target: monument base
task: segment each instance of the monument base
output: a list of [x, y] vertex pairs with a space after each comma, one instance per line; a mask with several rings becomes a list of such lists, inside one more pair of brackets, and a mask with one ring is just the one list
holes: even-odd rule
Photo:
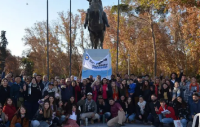
[[108, 49], [85, 49], [84, 52], [82, 60], [83, 61], [82, 66], [82, 79], [86, 79], [87, 78], [91, 75], [96, 79], [97, 75], [99, 75], [102, 77], [100, 78], [105, 78], [110, 79], [112, 74], [111, 57], [110, 50]]

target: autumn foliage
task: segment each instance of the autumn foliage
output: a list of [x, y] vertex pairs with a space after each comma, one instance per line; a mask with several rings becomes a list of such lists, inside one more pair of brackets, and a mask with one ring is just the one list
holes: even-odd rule
[[[168, 75], [172, 72], [178, 72], [178, 66], [182, 66], [184, 68], [187, 75], [193, 75], [200, 74], [200, 34], [199, 23], [200, 21], [198, 3], [191, 0], [187, 2], [176, 0], [165, 1], [163, 0], [153, 0], [155, 3], [148, 3], [148, 8], [156, 6], [156, 3], [161, 4], [165, 7], [163, 11], [166, 15], [161, 17], [160, 12], [156, 13], [150, 13], [145, 10], [144, 13], [129, 13], [136, 10], [136, 7], [143, 5], [142, 0], [139, 1], [135, 0], [123, 0], [122, 3], [126, 5], [128, 2], [129, 8], [124, 13], [120, 9], [119, 48], [119, 73], [124, 74], [128, 72], [127, 64], [128, 54], [130, 54], [130, 72], [138, 75], [143, 73], [147, 73], [153, 76], [154, 72], [155, 58], [154, 59], [155, 54], [154, 49], [156, 50], [157, 57], [156, 61], [157, 75], [161, 73]], [[49, 27], [50, 57], [50, 72], [51, 76], [59, 75], [60, 76], [65, 77], [69, 76], [69, 45], [70, 41], [69, 36], [69, 12], [60, 12], [58, 15], [59, 19], [51, 24]], [[25, 29], [26, 34], [24, 35], [23, 40], [24, 44], [30, 47], [29, 50], [24, 51], [28, 59], [34, 63], [34, 67], [33, 71], [40, 74], [46, 74], [47, 62], [46, 55], [47, 57], [46, 36], [46, 22], [37, 22], [31, 27]], [[90, 41], [88, 33], [83, 27], [85, 16], [85, 10], [79, 10], [79, 14], [72, 14], [72, 75], [81, 76], [82, 53], [83, 53], [84, 49], [90, 48]], [[110, 49], [112, 60], [113, 73], [116, 73], [117, 38], [117, 13], [113, 11], [111, 6], [108, 6], [103, 8], [107, 14], [111, 27], [106, 29], [104, 45], [104, 49]], [[155, 36], [155, 43], [156, 47], [153, 47], [152, 28]], [[149, 21], [153, 21], [149, 25], [145, 20]]]

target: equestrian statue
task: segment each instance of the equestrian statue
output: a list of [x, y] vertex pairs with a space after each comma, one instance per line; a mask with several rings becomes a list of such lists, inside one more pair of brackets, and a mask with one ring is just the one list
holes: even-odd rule
[[87, 25], [90, 34], [90, 38], [92, 45], [92, 49], [98, 49], [96, 48], [103, 49], [104, 34], [106, 29], [106, 27], [110, 27], [108, 23], [108, 20], [106, 14], [103, 10], [102, 0], [86, 0], [89, 1], [90, 8], [87, 10], [85, 22], [84, 26], [86, 30]]

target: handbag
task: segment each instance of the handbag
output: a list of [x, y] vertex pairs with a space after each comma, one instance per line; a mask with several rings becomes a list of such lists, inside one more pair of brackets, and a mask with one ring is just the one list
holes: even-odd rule
[[179, 120], [174, 120], [174, 123], [175, 127], [183, 127], [181, 121]]

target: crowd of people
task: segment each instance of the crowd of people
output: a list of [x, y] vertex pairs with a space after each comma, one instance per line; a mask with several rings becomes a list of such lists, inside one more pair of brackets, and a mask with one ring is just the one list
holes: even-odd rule
[[[35, 73], [31, 76], [27, 76], [23, 70], [20, 76], [13, 76], [13, 73], [5, 74], [6, 68], [5, 68], [1, 75], [0, 82], [0, 127], [62, 127], [78, 127], [82, 125], [92, 124], [101, 122], [106, 123], [109, 127], [114, 126], [118, 127], [123, 126], [127, 123], [133, 124], [139, 121], [145, 124], [151, 124], [156, 127], [161, 127], [165, 124], [167, 124], [171, 127], [174, 125], [174, 120], [179, 120], [183, 127], [187, 127], [188, 122], [193, 120], [194, 116], [200, 112], [200, 107], [199, 94], [200, 96], [199, 85], [195, 77], [186, 77], [181, 68], [179, 76], [175, 73], [172, 73], [169, 78], [162, 75], [152, 80], [151, 80], [149, 75], [137, 76], [133, 74], [130, 75], [126, 74], [124, 76], [120, 75], [112, 75], [110, 80], [105, 78], [101, 78], [101, 76], [93, 77], [92, 75], [86, 79], [76, 79], [72, 76], [66, 79], [57, 76], [49, 80], [46, 75], [43, 76]], [[198, 119], [196, 124], [198, 127]]]

